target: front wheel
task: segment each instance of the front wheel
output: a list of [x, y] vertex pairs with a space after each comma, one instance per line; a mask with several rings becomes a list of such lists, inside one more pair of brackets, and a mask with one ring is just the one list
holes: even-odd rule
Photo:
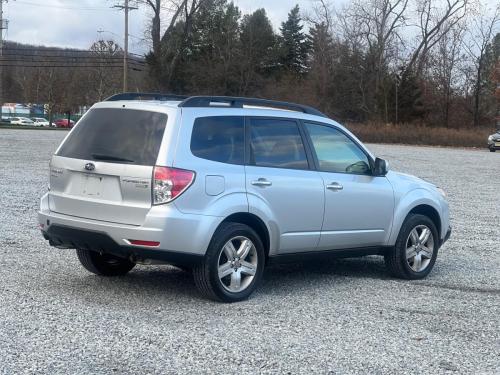
[[384, 258], [387, 268], [392, 275], [399, 278], [410, 279], [420, 279], [426, 277], [431, 271], [435, 263], [439, 246], [439, 239], [436, 227], [432, 220], [426, 216], [418, 214], [410, 214], [403, 223], [394, 248], [387, 253]]
[[76, 249], [77, 255], [80, 262], [84, 268], [93, 273], [102, 276], [119, 276], [124, 275], [130, 271], [136, 264], [126, 259], [117, 257], [109, 254], [105, 254], [83, 249]]
[[254, 230], [246, 225], [238, 223], [223, 223], [215, 233], [209, 246], [203, 262], [196, 266], [193, 270], [195, 283], [202, 294], [208, 298], [224, 302], [235, 302], [247, 299], [255, 289], [262, 277], [265, 259], [264, 250], [261, 240]]

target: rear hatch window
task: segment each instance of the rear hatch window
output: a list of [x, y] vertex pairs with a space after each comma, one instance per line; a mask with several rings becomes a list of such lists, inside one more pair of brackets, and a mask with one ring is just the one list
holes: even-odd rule
[[101, 161], [111, 163], [121, 163], [151, 166], [155, 164], [158, 154], [167, 121], [167, 115], [162, 113], [119, 108], [98, 108], [92, 110], [78, 123], [57, 153], [58, 156], [79, 159]]

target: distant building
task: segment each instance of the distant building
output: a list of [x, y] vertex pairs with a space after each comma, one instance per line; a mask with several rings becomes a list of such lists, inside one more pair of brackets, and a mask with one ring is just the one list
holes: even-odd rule
[[21, 116], [26, 116], [26, 117], [38, 115], [43, 115], [46, 113], [44, 104], [32, 104], [10, 103], [4, 103], [2, 106], [2, 117]]
[[4, 103], [2, 107], [2, 116], [7, 116], [21, 115], [25, 115], [29, 116], [30, 114], [30, 107], [26, 105], [17, 103]]

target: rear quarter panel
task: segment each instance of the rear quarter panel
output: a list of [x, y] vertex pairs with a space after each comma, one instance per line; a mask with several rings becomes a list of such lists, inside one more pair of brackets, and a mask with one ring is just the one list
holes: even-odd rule
[[[172, 163], [166, 163], [174, 167], [195, 171], [196, 175], [192, 186], [173, 202], [181, 212], [209, 216], [225, 217], [238, 212], [248, 212], [248, 202], [245, 187], [245, 171], [243, 165], [228, 164], [199, 158], [193, 155], [190, 148], [193, 125], [196, 118], [210, 116], [220, 116], [221, 114], [212, 110], [207, 110], [202, 108], [190, 109], [183, 108], [175, 148], [175, 157]], [[232, 110], [228, 115], [236, 116]]]

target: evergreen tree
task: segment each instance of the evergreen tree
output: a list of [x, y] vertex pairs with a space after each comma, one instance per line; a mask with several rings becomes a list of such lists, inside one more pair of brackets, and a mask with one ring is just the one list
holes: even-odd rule
[[321, 110], [327, 112], [332, 112], [331, 100], [333, 88], [333, 71], [334, 45], [332, 37], [327, 27], [324, 23], [314, 24], [310, 31], [308, 38], [311, 48], [309, 60], [310, 71], [308, 72], [309, 79], [313, 86], [314, 93], [318, 99], [318, 104]]
[[207, 2], [194, 22], [192, 40], [190, 44], [190, 51], [192, 49], [191, 62], [185, 69], [188, 74], [188, 92], [225, 95], [233, 95], [238, 93], [239, 83], [238, 70], [240, 43], [239, 37], [240, 33], [239, 25], [241, 14], [239, 10], [232, 2], [228, 3], [227, 0], [212, 0]]
[[286, 70], [296, 73], [303, 73], [307, 72], [307, 63], [308, 53], [310, 49], [310, 44], [306, 35], [303, 31], [302, 18], [301, 20], [298, 4], [289, 12], [287, 21], [282, 23], [280, 30], [281, 32], [282, 64]]
[[241, 24], [241, 34], [240, 38], [243, 49], [246, 53], [244, 54], [251, 59], [257, 69], [264, 69], [272, 63], [272, 54], [276, 39], [271, 23], [266, 14], [265, 9], [259, 9], [249, 15], [245, 15]]
[[241, 32], [240, 36], [241, 54], [240, 66], [241, 70], [240, 89], [240, 95], [246, 95], [251, 92], [259, 91], [264, 85], [266, 79], [270, 76], [277, 66], [276, 59], [276, 35], [264, 9], [258, 9], [253, 14], [245, 15], [241, 23]]
[[417, 75], [413, 71], [403, 70], [398, 87], [398, 122], [410, 122], [422, 118], [425, 113], [425, 109], [422, 100], [422, 93], [418, 83]]

